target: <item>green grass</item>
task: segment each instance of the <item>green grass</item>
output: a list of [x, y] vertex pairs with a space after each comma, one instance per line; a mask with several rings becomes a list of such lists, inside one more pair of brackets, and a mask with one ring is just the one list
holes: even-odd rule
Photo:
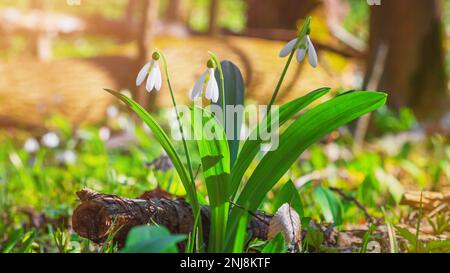
[[[145, 167], [145, 163], [159, 157], [161, 150], [148, 133], [140, 125], [135, 127], [138, 142], [118, 148], [107, 149], [104, 142], [98, 137], [98, 128], [94, 127], [72, 128], [57, 118], [55, 131], [59, 133], [61, 140], [61, 145], [57, 149], [42, 148], [33, 156], [22, 150], [23, 141], [30, 136], [25, 132], [17, 132], [14, 136], [6, 131], [0, 131], [0, 209], [1, 213], [0, 230], [0, 251], [21, 252], [100, 252], [101, 248], [80, 237], [67, 229], [69, 218], [77, 203], [75, 192], [84, 187], [88, 187], [106, 193], [112, 193], [130, 197], [139, 196], [142, 192], [156, 187], [157, 181], [161, 181], [161, 186], [174, 194], [185, 195], [183, 187], [173, 169], [166, 172], [153, 170]], [[382, 218], [381, 206], [386, 207], [391, 221], [395, 224], [400, 220], [398, 216], [411, 210], [407, 207], [398, 205], [393, 197], [396, 193], [374, 173], [379, 169], [388, 171], [397, 166], [395, 172], [400, 172], [404, 185], [410, 187], [415, 185], [418, 176], [423, 177], [424, 189], [432, 189], [450, 179], [450, 146], [447, 140], [439, 136], [433, 136], [413, 145], [405, 143], [395, 151], [383, 145], [376, 138], [370, 141], [371, 145], [360, 153], [352, 152], [352, 139], [344, 133], [332, 147], [340, 151], [341, 156], [337, 156], [330, 152], [328, 145], [316, 144], [290, 170], [267, 196], [260, 208], [273, 213], [277, 208], [277, 193], [288, 179], [296, 183], [300, 177], [314, 171], [320, 171], [332, 168], [347, 172], [348, 177], [333, 175], [321, 182], [324, 188], [331, 186], [341, 188], [358, 199], [375, 217]], [[314, 197], [314, 187], [306, 185], [299, 191], [305, 216], [322, 222], [326, 219], [320, 205]], [[348, 225], [365, 222], [364, 214], [352, 203], [341, 199], [343, 228]], [[63, 219], [59, 226], [54, 223], [36, 228], [32, 227], [23, 209], [33, 207], [36, 212], [43, 212], [51, 219]], [[73, 149], [78, 157], [74, 164], [59, 163], [58, 154], [67, 149]], [[117, 134], [124, 131], [118, 125], [117, 118], [109, 118], [105, 124]], [[204, 198], [206, 194], [206, 187], [200, 187], [197, 192]], [[193, 155], [194, 166], [198, 166], [200, 159], [198, 155]], [[417, 172], [411, 171], [411, 167], [405, 167], [405, 161], [416, 168]], [[182, 153], [181, 143], [176, 143], [178, 152]], [[132, 122], [125, 113], [119, 115]], [[256, 167], [252, 163], [251, 170]]]

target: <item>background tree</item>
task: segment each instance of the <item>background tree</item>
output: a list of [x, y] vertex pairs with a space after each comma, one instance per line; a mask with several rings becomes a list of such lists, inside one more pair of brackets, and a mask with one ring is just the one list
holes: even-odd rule
[[447, 86], [447, 76], [445, 70], [445, 57], [443, 45], [442, 0], [390, 0], [382, 2], [382, 6], [371, 6], [370, 11], [370, 32], [367, 65], [366, 82], [368, 81], [377, 61], [378, 51], [383, 47], [387, 47], [387, 54], [381, 74], [378, 89], [389, 93], [389, 104], [396, 109], [405, 106], [411, 107], [419, 118], [435, 119], [449, 110], [449, 96]]
[[287, 29], [291, 30], [296, 23], [298, 19], [303, 18], [316, 7], [321, 4], [321, 0], [279, 0], [275, 1], [271, 0], [247, 0], [247, 28], [272, 28]]
[[[136, 71], [138, 71], [144, 64], [150, 60], [152, 52], [153, 46], [152, 40], [153, 40], [155, 30], [155, 26], [158, 18], [158, 14], [159, 0], [146, 0], [141, 2], [141, 11], [142, 9], [141, 20], [139, 26], [137, 43], [138, 47], [138, 51]], [[150, 95], [145, 91], [145, 83], [139, 88], [137, 88], [137, 98], [139, 103], [146, 108], [152, 108], [155, 101], [156, 92], [151, 92]]]

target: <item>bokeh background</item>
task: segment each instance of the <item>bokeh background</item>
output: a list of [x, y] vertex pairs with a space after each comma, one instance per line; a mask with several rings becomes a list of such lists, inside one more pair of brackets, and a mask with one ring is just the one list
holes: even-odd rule
[[[278, 98], [280, 104], [324, 86], [332, 87], [331, 96], [350, 90], [378, 90], [389, 94], [387, 106], [331, 134], [305, 152], [298, 161], [268, 196], [262, 209], [274, 213], [280, 188], [288, 179], [299, 189], [308, 183], [314, 186], [300, 190], [305, 213], [317, 221], [333, 222], [342, 228], [351, 229], [368, 224], [364, 213], [352, 202], [330, 189], [337, 188], [358, 200], [374, 217], [383, 218], [380, 207], [384, 207], [394, 224], [414, 231], [418, 217], [420, 191], [427, 191], [421, 234], [424, 238], [448, 238], [450, 231], [450, 114], [449, 91], [450, 53], [450, 0], [442, 0], [154, 0], [0, 0], [0, 252], [103, 252], [108, 250], [91, 244], [72, 231], [70, 217], [78, 201], [75, 192], [85, 187], [101, 192], [134, 197], [157, 187], [176, 195], [185, 194], [178, 178], [148, 129], [132, 116], [128, 110], [102, 88], [108, 88], [126, 92], [153, 113], [165, 129], [169, 130], [167, 110], [170, 105], [170, 96], [165, 82], [160, 92], [149, 94], [134, 84], [137, 73], [155, 48], [162, 50], [167, 58], [178, 102], [188, 102], [187, 94], [205, 67], [209, 50], [239, 66], [245, 81], [246, 104], [268, 103], [285, 63], [278, 55], [282, 46], [295, 36], [305, 17], [312, 15], [311, 37], [319, 55], [319, 66], [314, 69], [307, 63], [292, 63]], [[332, 197], [329, 204], [319, 203], [315, 191], [319, 186]], [[206, 200], [202, 178], [198, 177], [199, 196]], [[200, 164], [198, 156], [193, 155], [194, 166]]]
[[70, 0], [64, 1], [36, 0], [2, 1], [0, 3], [0, 74], [0, 124], [4, 126], [40, 126], [49, 115], [61, 114], [76, 123], [101, 121], [113, 99], [101, 90], [105, 87], [130, 91], [147, 107], [166, 106], [170, 104], [166, 90], [150, 98], [139, 97], [139, 93], [133, 82], [136, 73], [154, 48], [159, 48], [167, 54], [177, 94], [185, 98], [195, 79], [202, 71], [209, 50], [215, 51], [221, 58], [233, 61], [241, 68], [247, 87], [247, 96], [250, 101], [266, 103], [285, 63], [276, 56], [283, 43], [295, 37], [296, 27], [306, 15], [314, 16], [312, 37], [320, 56], [320, 66], [315, 70], [304, 64], [297, 65], [291, 69], [280, 100], [285, 101], [322, 86], [329, 86], [336, 90], [361, 89], [381, 90], [390, 93], [389, 104], [396, 110], [409, 106], [420, 119], [437, 121], [449, 108], [448, 73], [450, 65], [448, 36], [450, 20], [449, 1], [396, 0], [384, 2], [379, 6], [356, 0], [283, 0], [279, 1], [257, 0], [156, 0], [152, 1], [114, 0], [105, 3], [93, 0]]

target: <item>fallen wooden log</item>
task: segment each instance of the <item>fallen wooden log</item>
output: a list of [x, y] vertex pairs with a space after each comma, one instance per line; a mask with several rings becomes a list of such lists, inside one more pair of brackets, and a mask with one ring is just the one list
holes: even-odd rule
[[[84, 189], [76, 193], [82, 203], [75, 210], [72, 217], [72, 229], [81, 236], [99, 244], [103, 243], [111, 232], [117, 231], [114, 240], [120, 248], [124, 245], [127, 234], [132, 227], [152, 223], [167, 227], [172, 233], [187, 234], [191, 232], [194, 221], [193, 214], [189, 204], [181, 198], [170, 200], [164, 193], [160, 195], [150, 194], [144, 194], [139, 198], [152, 197], [148, 199], [132, 199], [110, 194], [101, 194], [89, 189]], [[330, 225], [321, 225], [311, 221], [309, 229], [319, 231], [325, 236], [321, 244], [325, 248], [332, 248], [341, 252], [349, 252], [358, 251], [365, 233], [364, 229], [345, 231], [338, 231]], [[249, 235], [256, 239], [267, 240], [269, 225], [272, 216], [259, 211], [253, 214], [249, 226]], [[379, 251], [385, 251], [390, 247], [387, 232], [382, 228], [374, 232], [372, 241], [379, 245]], [[206, 244], [207, 245], [210, 220], [210, 211], [208, 206], [202, 206], [201, 213]], [[307, 231], [303, 227], [302, 234], [302, 240], [306, 235]], [[310, 251], [315, 251], [312, 245]]]
[[[191, 233], [194, 222], [194, 217], [190, 205], [181, 198], [175, 200], [171, 200], [167, 198], [135, 199], [126, 198], [110, 194], [100, 194], [89, 189], [84, 189], [76, 193], [82, 203], [75, 210], [72, 217], [72, 227], [79, 235], [88, 239], [96, 243], [100, 243], [104, 242], [110, 233], [120, 229], [114, 239], [118, 242], [119, 246], [123, 246], [129, 230], [134, 226], [155, 223], [167, 227], [172, 233], [183, 234]], [[268, 225], [272, 217], [258, 211], [250, 222], [250, 228], [252, 236], [263, 240], [267, 239]], [[203, 227], [206, 238], [208, 238], [210, 218], [210, 211], [208, 207], [203, 206], [201, 212]]]

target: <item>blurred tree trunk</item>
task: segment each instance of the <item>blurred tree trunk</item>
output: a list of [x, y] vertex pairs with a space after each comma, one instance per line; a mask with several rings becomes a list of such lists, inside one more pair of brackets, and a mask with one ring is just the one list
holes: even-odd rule
[[247, 28], [269, 28], [292, 29], [296, 24], [297, 20], [303, 18], [322, 2], [319, 0], [279, 0], [275, 1], [271, 0], [246, 0], [247, 4]]
[[126, 7], [125, 16], [125, 20], [131, 22], [132, 22], [135, 20], [135, 16], [138, 4], [138, 0], [128, 0], [127, 6]]
[[[137, 43], [138, 45], [138, 58], [136, 71], [136, 75], [143, 65], [149, 61], [152, 55], [154, 31], [158, 16], [159, 0], [145, 0], [141, 2], [142, 6], [142, 10], [141, 21], [139, 26], [138, 39]], [[137, 97], [137, 101], [146, 109], [153, 108], [155, 101], [157, 92], [152, 92], [148, 94], [145, 89], [145, 81], [140, 87], [136, 89], [137, 93], [135, 97]]]
[[220, 12], [220, 4], [219, 0], [210, 0], [209, 19], [209, 33], [211, 36], [215, 36], [219, 34], [220, 32], [219, 20], [218, 19]]
[[170, 22], [185, 22], [187, 18], [186, 1], [187, 0], [169, 0], [166, 15], [166, 19]]
[[449, 109], [449, 98], [447, 88], [447, 77], [445, 71], [445, 61], [443, 43], [442, 2], [438, 0], [391, 0], [383, 1], [381, 6], [371, 6], [369, 48], [367, 66], [367, 75], [371, 75], [375, 66], [377, 53], [384, 45], [387, 49], [387, 55], [379, 83], [379, 90], [389, 93], [388, 103], [397, 110], [401, 107], [406, 106], [412, 107], [417, 116], [421, 119], [438, 117]]

